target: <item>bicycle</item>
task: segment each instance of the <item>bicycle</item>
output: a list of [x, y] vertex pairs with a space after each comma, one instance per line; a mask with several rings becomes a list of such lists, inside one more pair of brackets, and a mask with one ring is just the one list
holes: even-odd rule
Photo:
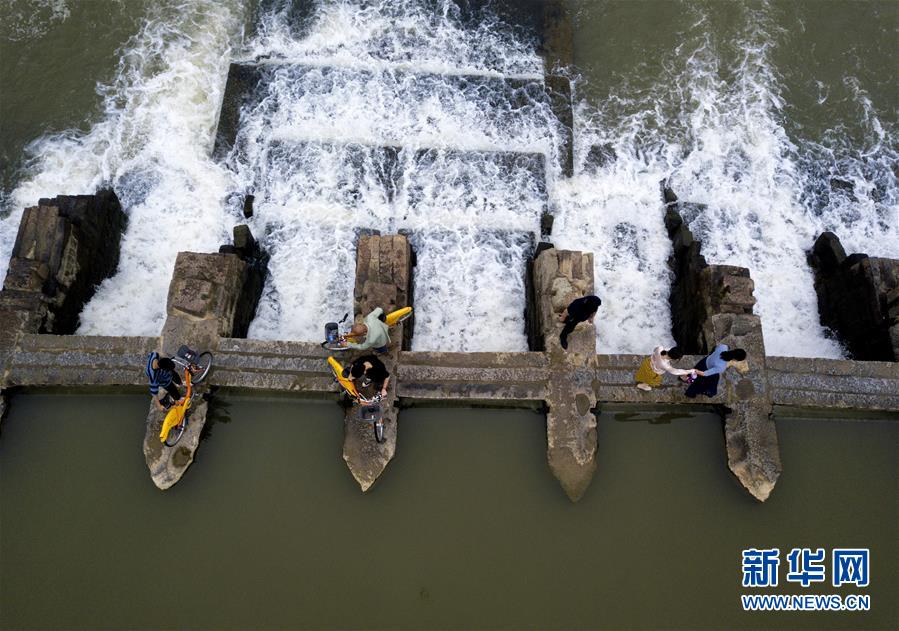
[[187, 413], [192, 404], [193, 392], [191, 372], [185, 368], [183, 380], [186, 388], [185, 395], [170, 407], [163, 422], [160, 434], [159, 433], [160, 441], [169, 447], [175, 446], [180, 440], [187, 426], [187, 422], [188, 418]]
[[165, 417], [160, 434], [160, 441], [169, 447], [175, 446], [180, 440], [186, 429], [189, 417], [188, 412], [192, 404], [193, 394], [193, 385], [201, 383], [208, 375], [212, 366], [213, 355], [207, 351], [198, 353], [183, 344], [171, 360], [183, 368], [183, 382], [186, 388], [185, 395], [171, 406]]
[[171, 359], [184, 369], [190, 372], [194, 384], [198, 384], [205, 380], [211, 369], [213, 361], [213, 356], [211, 352], [207, 351], [200, 353], [183, 344]]
[[[329, 322], [325, 324], [325, 340], [321, 345], [324, 349], [332, 351], [343, 351], [352, 350], [348, 343], [358, 341], [357, 337], [350, 334], [348, 327], [341, 331], [341, 327], [348, 318], [350, 313], [346, 313], [339, 322]], [[388, 313], [385, 317], [385, 323], [391, 328], [409, 319], [413, 313], [413, 307], [404, 307]]]
[[359, 419], [363, 422], [372, 423], [374, 435], [377, 443], [383, 443], [385, 439], [385, 434], [380, 392], [368, 399], [360, 393], [355, 383], [346, 376], [347, 372], [342, 365], [333, 357], [328, 357], [328, 364], [332, 371], [335, 380], [355, 405], [360, 405]]

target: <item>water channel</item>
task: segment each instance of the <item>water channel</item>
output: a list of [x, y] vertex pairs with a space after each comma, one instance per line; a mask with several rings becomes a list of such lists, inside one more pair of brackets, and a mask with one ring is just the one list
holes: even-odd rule
[[[341, 458], [342, 414], [337, 405], [284, 398], [225, 397], [189, 475], [169, 491], [159, 492], [149, 479], [141, 451], [145, 396], [34, 394], [16, 395], [0, 441], [0, 626], [4, 628], [236, 628], [439, 628], [548, 629], [609, 628], [744, 629], [890, 628], [896, 621], [899, 423], [778, 419], [784, 472], [773, 495], [763, 506], [750, 498], [726, 470], [721, 422], [713, 413], [673, 419], [670, 415], [606, 413], [599, 416], [598, 473], [580, 504], [570, 503], [545, 465], [545, 430], [541, 415], [526, 411], [437, 409], [405, 411], [401, 418], [397, 456], [371, 493], [361, 495]], [[744, 613], [740, 606], [740, 552], [747, 547], [854, 547], [870, 547], [872, 560], [870, 594], [873, 608], [867, 613]], [[783, 582], [772, 593], [854, 593], [848, 588], [803, 588]]]

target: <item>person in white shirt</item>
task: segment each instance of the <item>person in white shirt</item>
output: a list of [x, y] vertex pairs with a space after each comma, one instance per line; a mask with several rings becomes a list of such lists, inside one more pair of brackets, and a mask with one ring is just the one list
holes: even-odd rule
[[695, 378], [698, 375], [704, 375], [701, 371], [694, 369], [680, 369], [672, 366], [671, 361], [675, 361], [683, 357], [682, 351], [676, 346], [667, 350], [660, 346], [656, 346], [651, 355], [643, 360], [635, 375], [636, 387], [649, 392], [652, 388], [661, 386], [663, 374], [668, 373], [674, 375], [689, 375]]

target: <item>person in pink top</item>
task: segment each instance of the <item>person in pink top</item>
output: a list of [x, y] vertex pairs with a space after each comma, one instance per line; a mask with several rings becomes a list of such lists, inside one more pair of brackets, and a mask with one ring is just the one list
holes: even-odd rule
[[694, 369], [681, 369], [673, 367], [670, 361], [675, 361], [683, 357], [681, 350], [676, 346], [667, 350], [658, 345], [653, 351], [652, 355], [643, 359], [635, 376], [636, 387], [649, 392], [652, 388], [661, 386], [663, 374], [668, 373], [674, 375], [688, 375], [694, 378], [698, 375], [704, 375], [701, 371]]

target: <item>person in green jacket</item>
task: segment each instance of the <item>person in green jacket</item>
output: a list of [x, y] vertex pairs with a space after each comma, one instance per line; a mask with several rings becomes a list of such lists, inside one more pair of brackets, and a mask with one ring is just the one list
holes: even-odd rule
[[383, 353], [387, 352], [390, 339], [388, 333], [388, 326], [384, 321], [385, 317], [382, 308], [379, 307], [375, 309], [364, 318], [364, 324], [354, 324], [349, 334], [357, 339], [364, 337], [364, 341], [360, 343], [351, 343], [346, 344], [351, 348], [362, 350], [373, 349], [377, 352]]

